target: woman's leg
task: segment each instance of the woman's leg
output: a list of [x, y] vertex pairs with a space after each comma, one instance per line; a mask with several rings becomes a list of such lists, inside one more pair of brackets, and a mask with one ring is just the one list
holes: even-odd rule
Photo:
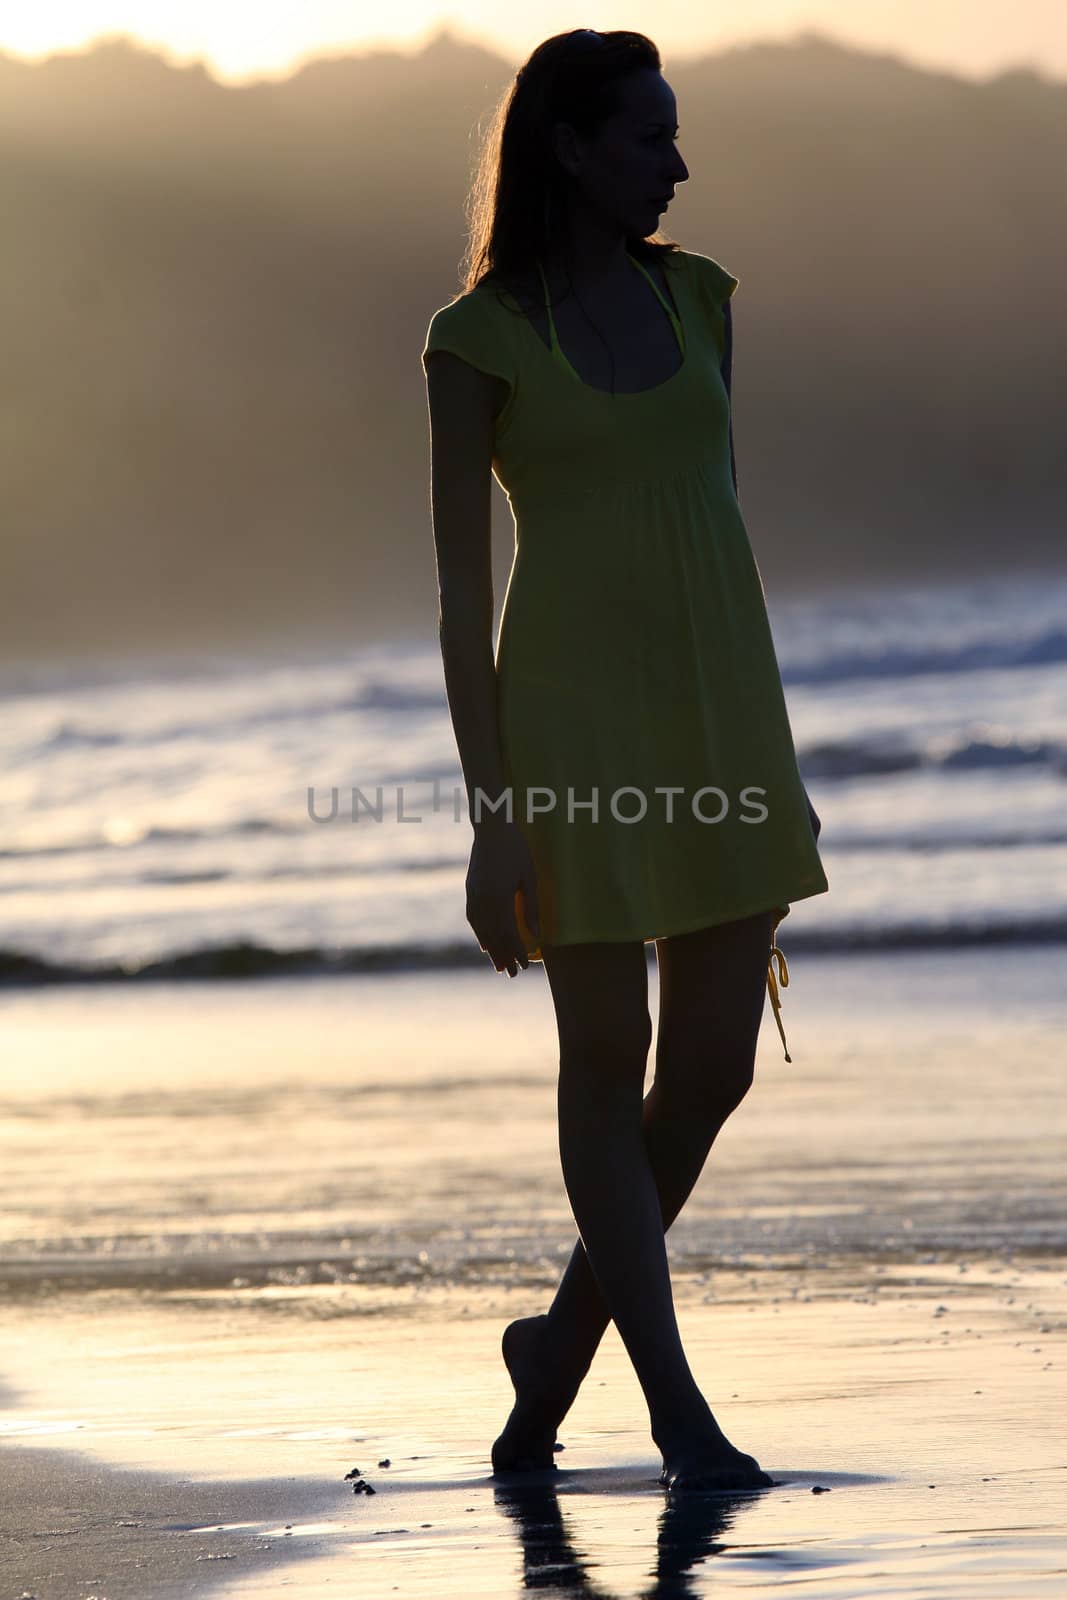
[[[661, 984], [655, 1079], [641, 1106], [642, 1137], [658, 1200], [661, 1228], [668, 1230], [699, 1177], [715, 1135], [751, 1085], [756, 1043], [765, 996], [771, 917], [769, 912], [656, 942]], [[494, 1466], [549, 1465], [556, 1429], [576, 1395], [611, 1315], [580, 1238], [548, 1314], [514, 1321], [504, 1333], [504, 1354], [516, 1385], [516, 1406], [493, 1450]], [[565, 1019], [577, 1008], [567, 995], [577, 987], [579, 1010], [594, 1006], [603, 1017], [616, 1017], [622, 1030], [649, 1029], [643, 946], [566, 946], [567, 951], [608, 952], [606, 957], [575, 955], [552, 990], [562, 998], [561, 1061]], [[612, 978], [612, 952], [640, 950], [640, 965], [622, 972]], [[625, 977], [624, 993], [637, 993], [640, 1009], [619, 1017], [618, 998]], [[663, 1439], [681, 1438], [685, 1432], [664, 1422]], [[621, 1060], [635, 1052], [623, 1042], [617, 1049]], [[620, 984], [611, 994], [603, 984]], [[668, 1327], [675, 1325], [672, 1302]]]

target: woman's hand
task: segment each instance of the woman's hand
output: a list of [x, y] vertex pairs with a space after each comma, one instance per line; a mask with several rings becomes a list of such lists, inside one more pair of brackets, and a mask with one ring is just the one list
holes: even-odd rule
[[525, 838], [516, 824], [495, 817], [477, 824], [466, 881], [467, 920], [498, 971], [505, 971], [514, 978], [518, 967], [528, 968], [529, 959], [515, 916], [515, 890], [522, 890], [526, 920], [531, 933], [540, 938], [534, 863]]

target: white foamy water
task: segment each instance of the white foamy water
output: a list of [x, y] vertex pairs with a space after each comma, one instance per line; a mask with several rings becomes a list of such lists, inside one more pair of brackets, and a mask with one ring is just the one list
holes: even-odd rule
[[[225, 976], [250, 971], [337, 971], [380, 965], [485, 963], [463, 915], [470, 832], [438, 648], [397, 645], [333, 659], [210, 666], [192, 674], [48, 683], [9, 671], [0, 709], [0, 976], [10, 982], [54, 980], [91, 970], [118, 978], [156, 963], [161, 976]], [[1067, 937], [1067, 579], [972, 580], [945, 588], [769, 604], [802, 775], [824, 826], [819, 842], [831, 892], [795, 906], [787, 924], [790, 947], [841, 949]]]

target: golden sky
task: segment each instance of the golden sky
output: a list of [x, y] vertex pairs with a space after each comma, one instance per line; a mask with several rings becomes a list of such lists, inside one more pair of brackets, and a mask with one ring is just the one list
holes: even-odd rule
[[485, 41], [517, 65], [544, 36], [575, 27], [631, 28], [648, 33], [659, 46], [669, 75], [671, 58], [768, 37], [788, 37], [812, 27], [847, 42], [981, 78], [1008, 66], [1031, 65], [1054, 77], [1067, 78], [1067, 0], [791, 0], [743, 0], [730, 6], [709, 6], [706, 0], [620, 0], [611, 6], [598, 0], [543, 0], [526, 8], [507, 0], [392, 0], [386, 5], [365, 0], [34, 0], [29, 4], [0, 8], [0, 50], [31, 58], [83, 46], [99, 35], [125, 32], [161, 50], [179, 63], [202, 60], [219, 79], [234, 82], [261, 76], [283, 76], [307, 56], [356, 51], [374, 46], [416, 50], [444, 24], [460, 37]]

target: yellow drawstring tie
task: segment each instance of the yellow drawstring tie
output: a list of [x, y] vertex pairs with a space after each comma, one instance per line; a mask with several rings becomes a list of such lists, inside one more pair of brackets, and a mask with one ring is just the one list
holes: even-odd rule
[[[785, 1053], [786, 1062], [791, 1062], [780, 1012], [779, 982], [783, 989], [789, 985], [788, 966], [783, 952], [774, 941], [778, 925], [787, 913], [788, 908], [784, 908], [772, 923], [771, 936], [772, 940], [768, 966], [767, 985], [775, 1018]], [[778, 976], [776, 980], [774, 966], [776, 957], [778, 962]]]

